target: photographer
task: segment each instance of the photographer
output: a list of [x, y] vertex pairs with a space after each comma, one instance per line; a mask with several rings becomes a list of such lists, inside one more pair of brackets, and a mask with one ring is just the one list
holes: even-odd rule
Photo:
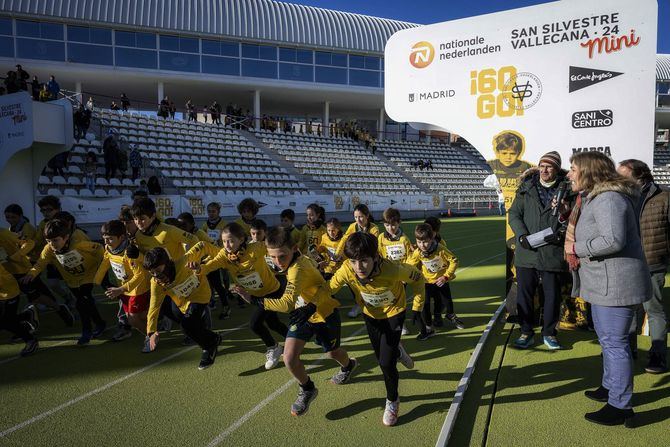
[[568, 192], [566, 181], [567, 172], [561, 169], [561, 156], [553, 150], [541, 157], [537, 168], [528, 169], [523, 175], [513, 203], [509, 211], [509, 224], [513, 231], [517, 242], [514, 259], [518, 287], [517, 304], [521, 336], [514, 342], [515, 348], [526, 349], [533, 345], [534, 296], [541, 279], [544, 295], [543, 327], [542, 331], [544, 344], [551, 350], [562, 349], [556, 337], [556, 326], [558, 322], [561, 297], [561, 273], [567, 271], [564, 260], [562, 243], [565, 225], [559, 221], [559, 214], [556, 205], [560, 199], [569, 206], [574, 197], [564, 197]]

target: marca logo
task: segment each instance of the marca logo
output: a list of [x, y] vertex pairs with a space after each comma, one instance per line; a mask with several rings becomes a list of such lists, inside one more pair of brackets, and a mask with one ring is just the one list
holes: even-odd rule
[[410, 64], [416, 68], [421, 69], [426, 67], [431, 64], [434, 58], [435, 54], [435, 50], [431, 43], [426, 41], [422, 41], [417, 43], [412, 47], [412, 51], [409, 57]]
[[584, 147], [572, 148], [573, 155], [574, 153], [589, 152], [599, 152], [611, 157], [611, 153], [610, 146], [593, 146], [589, 147]]
[[613, 122], [613, 112], [609, 109], [602, 109], [604, 110], [599, 110], [576, 112], [572, 114], [572, 127], [576, 129], [607, 127], [611, 126]]
[[605, 70], [577, 67], [570, 66], [569, 73], [569, 93], [573, 92], [599, 83], [613, 78], [623, 74], [623, 73]]
[[627, 48], [638, 45], [640, 41], [640, 37], [635, 37], [635, 30], [631, 29], [630, 35], [622, 36], [618, 36], [614, 35], [595, 38], [591, 38], [585, 42], [580, 43], [580, 47], [588, 48], [589, 59], [593, 58], [594, 52], [595, 50], [600, 55], [604, 50], [606, 54], [619, 51], [624, 48]]

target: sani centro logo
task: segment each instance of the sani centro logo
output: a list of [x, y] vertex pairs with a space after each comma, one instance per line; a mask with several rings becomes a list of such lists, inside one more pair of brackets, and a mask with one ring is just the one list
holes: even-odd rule
[[409, 58], [410, 64], [416, 68], [420, 69], [425, 68], [432, 63], [435, 55], [435, 50], [431, 43], [426, 41], [422, 41], [415, 44], [412, 48]]

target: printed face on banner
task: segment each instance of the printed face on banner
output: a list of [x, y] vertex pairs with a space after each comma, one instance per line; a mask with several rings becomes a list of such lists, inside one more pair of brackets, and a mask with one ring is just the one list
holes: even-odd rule
[[462, 136], [484, 155], [501, 181], [502, 189], [525, 169], [537, 163], [542, 154], [555, 150], [560, 153], [565, 169], [571, 154], [583, 151], [601, 151], [616, 160], [636, 158], [651, 164], [653, 153], [654, 89], [655, 84], [657, 3], [653, 0], [630, 1], [624, 0], [586, 1], [563, 1], [404, 30], [395, 34], [388, 40], [385, 51], [385, 108], [390, 117], [399, 122], [408, 122], [420, 129], [439, 128]]

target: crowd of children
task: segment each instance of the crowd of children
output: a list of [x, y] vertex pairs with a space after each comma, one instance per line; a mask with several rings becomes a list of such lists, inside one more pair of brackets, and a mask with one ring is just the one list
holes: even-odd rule
[[[239, 219], [226, 224], [220, 216], [220, 204], [214, 202], [207, 205], [207, 220], [199, 229], [192, 214], [183, 212], [176, 219], [160, 217], [151, 198], [136, 196], [132, 205], [121, 208], [118, 218], [101, 225], [102, 244], [91, 241], [53, 195], [44, 197], [38, 203], [44, 218], [36, 230], [27, 220], [18, 204], [7, 205], [4, 213], [10, 229], [0, 229], [0, 329], [6, 329], [25, 344], [20, 356], [32, 355], [38, 348], [39, 304], [54, 309], [67, 326], [73, 326], [72, 301], [81, 325], [81, 334], [76, 343], [82, 346], [103, 335], [108, 325], [99, 312], [93, 292], [95, 286], [102, 287], [103, 295], [120, 303], [112, 342], [130, 338], [134, 329], [145, 337], [141, 352], [150, 353], [158, 347], [161, 333], [170, 330], [173, 322], [182, 327], [185, 344], [196, 344], [203, 350], [198, 369], [205, 369], [214, 364], [222, 335], [212, 330], [211, 312], [216, 306], [215, 294], [221, 303], [220, 320], [231, 317], [231, 301], [236, 300], [240, 308], [251, 305], [249, 327], [266, 347], [264, 369], [272, 369], [282, 360], [300, 387], [290, 412], [296, 416], [304, 414], [318, 393], [300, 358], [306, 343], [313, 339], [339, 367], [330, 381], [336, 385], [349, 382], [358, 364], [341, 345], [341, 302], [333, 296], [346, 285], [351, 294], [351, 319], [362, 313], [371, 344], [383, 376], [386, 389], [386, 404], [382, 419], [384, 425], [395, 425], [399, 416], [398, 363], [413, 369], [414, 361], [401, 344], [401, 337], [410, 333], [404, 321], [410, 319], [418, 325], [417, 340], [423, 341], [433, 336], [445, 319], [457, 328], [465, 328], [455, 312], [449, 284], [454, 279], [458, 261], [439, 234], [440, 219], [431, 217], [414, 230], [415, 243], [403, 232], [400, 212], [392, 207], [385, 210], [381, 232], [367, 206], [361, 203], [354, 208], [354, 222], [343, 232], [339, 219], [326, 219], [324, 208], [314, 203], [306, 208], [306, 222], [301, 229], [295, 228], [295, 210], [286, 209], [280, 214], [281, 224], [270, 228], [257, 217], [260, 207], [254, 199], [245, 199], [238, 205]], [[19, 312], [20, 293], [25, 295], [29, 304]], [[61, 295], [65, 301], [59, 305], [55, 296]], [[287, 326], [280, 314], [288, 314]], [[405, 318], [409, 307], [412, 318]]]

